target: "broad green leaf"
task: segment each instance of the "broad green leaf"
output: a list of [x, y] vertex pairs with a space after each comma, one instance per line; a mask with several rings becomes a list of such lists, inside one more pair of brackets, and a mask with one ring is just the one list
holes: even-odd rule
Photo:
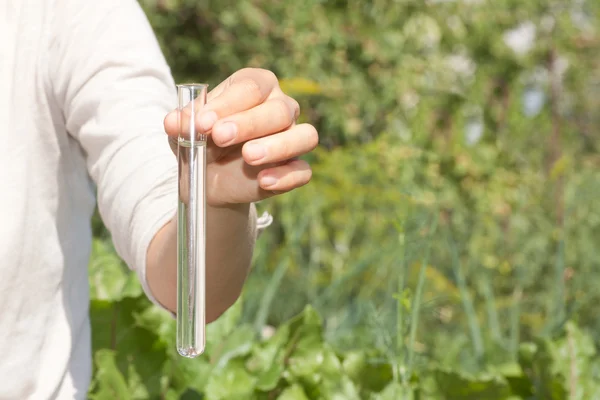
[[213, 370], [213, 366], [209, 362], [206, 357], [201, 356], [194, 359], [189, 359], [182, 357], [177, 354], [172, 354], [166, 363], [164, 368], [165, 374], [169, 381], [169, 386], [175, 389], [179, 396], [187, 390], [192, 390], [198, 393], [203, 393]]
[[507, 363], [496, 366], [491, 366], [489, 369], [491, 373], [496, 373], [502, 376], [506, 379], [510, 386], [512, 394], [519, 396], [526, 399], [534, 395], [534, 389], [531, 381], [524, 373], [521, 367], [518, 363]]
[[300, 385], [294, 384], [283, 391], [277, 398], [277, 400], [309, 400], [306, 394]]
[[252, 373], [258, 376], [258, 380], [256, 385], [257, 389], [265, 391], [273, 390], [277, 385], [284, 370], [285, 346], [289, 337], [289, 326], [285, 325], [280, 328], [272, 337], [265, 342], [254, 347], [252, 356], [248, 360], [246, 364], [247, 369]]
[[552, 357], [552, 343], [548, 340], [540, 339], [535, 344], [527, 345], [523, 345], [520, 350], [520, 361], [524, 371], [528, 376], [533, 384], [535, 396], [551, 400], [555, 400], [567, 398], [567, 393], [564, 378], [557, 373], [557, 366]]
[[294, 348], [287, 361], [288, 366], [287, 371], [294, 377], [298, 378], [302, 377], [312, 381], [318, 385], [321, 375], [325, 374], [339, 377], [341, 373], [341, 363], [331, 348], [326, 344], [316, 338], [310, 337], [299, 339]]
[[187, 390], [179, 397], [174, 398], [173, 400], [201, 400], [205, 398], [199, 393], [193, 390]]
[[199, 393], [203, 392], [213, 367], [209, 362], [208, 356], [206, 354], [194, 359], [189, 359], [182, 357], [177, 353], [176, 346], [176, 320], [168, 313], [154, 306], [145, 309], [135, 314], [135, 324], [152, 332], [157, 334], [159, 340], [165, 348], [167, 359], [164, 366], [164, 373], [163, 377], [167, 379], [169, 384], [174, 390], [175, 396], [180, 396], [188, 389]]
[[154, 305], [146, 308], [134, 314], [135, 324], [150, 331], [155, 333], [164, 344], [170, 348], [175, 349], [176, 343], [176, 320], [172, 314]]
[[232, 332], [229, 336], [222, 338], [221, 342], [214, 348], [211, 354], [211, 362], [215, 364], [215, 369], [223, 369], [231, 359], [248, 355], [251, 351], [256, 337], [254, 329], [248, 325], [241, 325]]
[[508, 400], [512, 394], [510, 386], [506, 380], [500, 376], [489, 376], [483, 375], [475, 377], [462, 374], [458, 372], [441, 369], [436, 369], [434, 373], [439, 390], [445, 400], [476, 400], [480, 399], [497, 400]]
[[206, 326], [206, 354], [210, 356], [213, 350], [219, 349], [222, 344], [224, 339], [233, 332], [238, 326], [241, 316], [243, 304], [243, 299], [240, 297], [228, 310], [215, 321]]
[[307, 305], [302, 312], [293, 318], [284, 325], [289, 325], [290, 329], [290, 336], [296, 336], [302, 333], [303, 335], [307, 334], [319, 336], [320, 338], [322, 325], [322, 318], [318, 313], [311, 305]]
[[322, 389], [324, 395], [323, 397], [327, 399], [338, 400], [361, 400], [360, 391], [350, 378], [346, 376], [342, 376], [339, 380], [328, 378], [327, 379], [324, 386]]
[[92, 299], [117, 301], [127, 297], [137, 297], [142, 295], [142, 289], [136, 274], [127, 268], [107, 239], [94, 239], [92, 245], [92, 251], [89, 269], [90, 295]]
[[367, 351], [352, 351], [345, 354], [342, 365], [345, 373], [362, 389], [374, 392], [380, 392], [392, 380], [393, 374], [391, 364], [385, 363], [371, 359]]
[[115, 351], [117, 367], [130, 385], [129, 389], [131, 393], [142, 393], [147, 392], [151, 397], [161, 392], [161, 378], [167, 355], [165, 346], [155, 333], [137, 325], [133, 315], [147, 307], [146, 299], [138, 299], [126, 298], [117, 302], [110, 302], [95, 300], [91, 302], [92, 344], [95, 352], [101, 349], [111, 349]]
[[547, 338], [537, 340], [534, 344], [522, 345], [520, 351], [520, 361], [523, 369], [533, 383], [535, 395], [550, 399], [556, 399], [567, 398], [575, 400], [593, 398], [600, 395], [600, 385], [596, 375], [597, 363], [596, 350], [591, 338], [578, 329], [574, 323], [568, 322], [561, 337], [553, 341]]
[[267, 370], [273, 363], [275, 361], [279, 359], [279, 355], [282, 355], [290, 337], [290, 329], [289, 325], [284, 325], [277, 329], [277, 330], [273, 336], [254, 347], [252, 357], [248, 360], [247, 367], [251, 372], [256, 373]]
[[343, 374], [341, 362], [330, 346], [315, 338], [308, 337], [299, 340], [295, 348], [287, 360], [287, 367], [283, 375], [285, 379], [291, 382], [298, 382], [302, 384], [309, 396], [314, 397], [322, 396], [328, 398], [339, 392], [349, 392], [345, 394], [350, 399], [356, 398], [355, 394], [356, 390], [351, 380]]
[[278, 383], [280, 380], [284, 370], [284, 365], [280, 362], [274, 362], [271, 366], [260, 374], [256, 383], [256, 389], [263, 391], [268, 391], [272, 390], [277, 387]]
[[233, 360], [228, 363], [226, 368], [218, 369], [212, 372], [208, 380], [205, 391], [207, 398], [217, 400], [240, 399], [250, 398], [254, 392], [255, 388], [256, 378], [248, 373], [244, 366], [244, 363], [240, 360]]
[[102, 400], [121, 399], [126, 400], [131, 398], [126, 380], [119, 370], [116, 363], [116, 353], [111, 350], [105, 349], [97, 351], [94, 355], [94, 359], [96, 371], [91, 387], [92, 392], [88, 397], [94, 400]]
[[419, 399], [414, 395], [414, 391], [411, 387], [406, 387], [396, 382], [391, 382], [380, 393], [373, 394], [370, 398], [372, 400], [415, 400]]

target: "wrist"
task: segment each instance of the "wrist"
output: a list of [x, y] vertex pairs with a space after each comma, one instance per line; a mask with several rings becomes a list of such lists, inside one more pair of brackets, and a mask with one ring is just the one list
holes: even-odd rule
[[227, 236], [231, 234], [232, 230], [235, 231], [241, 230], [241, 232], [245, 232], [248, 227], [247, 225], [250, 219], [250, 203], [242, 203], [240, 204], [232, 204], [215, 206], [213, 205], [207, 205], [207, 227], [212, 233], [221, 236], [216, 232], [221, 232]]

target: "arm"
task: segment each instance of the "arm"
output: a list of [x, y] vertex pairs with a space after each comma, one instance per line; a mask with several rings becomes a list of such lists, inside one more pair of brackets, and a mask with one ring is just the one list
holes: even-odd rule
[[[91, 2], [79, 0], [65, 0], [56, 6], [49, 69], [54, 97], [61, 106], [67, 131], [79, 143], [86, 158], [88, 171], [97, 188], [98, 207], [103, 220], [110, 232], [118, 254], [139, 277], [146, 294], [154, 303], [171, 311], [176, 309], [176, 224], [174, 219], [177, 203], [177, 161], [168, 145], [163, 123], [166, 114], [176, 107], [177, 101], [174, 82], [151, 29], [141, 9], [134, 0], [107, 0], [103, 2]], [[208, 213], [207, 307], [208, 319], [213, 320], [232, 304], [238, 296], [248, 271], [257, 232], [256, 209], [247, 203], [237, 206], [210, 207]]]
[[[177, 162], [167, 143], [166, 134], [176, 138], [175, 86], [168, 67], [142, 10], [135, 0], [109, 0], [91, 3], [81, 0], [65, 0], [60, 3], [66, 18], [57, 21], [58, 36], [53, 39], [53, 57], [50, 67], [56, 99], [62, 105], [67, 130], [80, 144], [86, 155], [89, 173], [98, 187], [98, 204], [101, 216], [112, 234], [116, 250], [129, 266], [137, 272], [145, 292], [154, 303], [172, 311], [176, 309], [176, 224], [174, 220], [177, 202]], [[211, 135], [207, 184], [207, 312], [209, 321], [215, 320], [237, 299], [247, 275], [258, 230], [254, 202], [295, 189], [308, 183], [312, 174], [310, 166], [298, 157], [314, 149], [318, 142], [318, 132], [309, 124], [295, 125], [299, 112], [298, 102], [283, 93], [274, 74], [260, 69], [239, 70], [210, 92], [207, 105], [195, 122]]]
[[[309, 124], [295, 125], [299, 110], [298, 102], [283, 93], [274, 74], [266, 70], [248, 68], [238, 71], [208, 94], [208, 103], [196, 117], [197, 129], [211, 132], [209, 163], [207, 173], [208, 188], [207, 255], [207, 318], [210, 323], [237, 300], [248, 272], [257, 231], [254, 201], [290, 191], [309, 182], [312, 173], [308, 164], [296, 158], [315, 148], [318, 142], [318, 132]], [[176, 239], [175, 222], [171, 222], [160, 231], [151, 246], [149, 256], [148, 277], [150, 288], [158, 299], [171, 309], [176, 308]], [[176, 113], [170, 113], [165, 119], [165, 131], [174, 139], [177, 135], [178, 127]]]
[[[207, 207], [207, 251], [206, 278], [208, 283], [207, 288], [207, 322], [211, 322], [216, 319], [234, 303], [239, 296], [250, 266], [256, 236], [257, 226], [255, 217], [256, 213], [254, 206], [246, 204], [228, 207]], [[176, 255], [177, 248], [176, 239], [176, 220], [171, 220], [159, 231], [152, 241], [148, 251], [147, 279], [149, 287], [157, 301], [173, 312], [176, 310], [176, 278], [177, 274]]]

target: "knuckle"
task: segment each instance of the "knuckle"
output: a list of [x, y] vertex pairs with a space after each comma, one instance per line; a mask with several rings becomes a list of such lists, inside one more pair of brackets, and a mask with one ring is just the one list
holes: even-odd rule
[[264, 76], [264, 79], [268, 81], [267, 82], [274, 84], [279, 81], [276, 75], [273, 71], [265, 69], [258, 69], [258, 73], [259, 73]]
[[243, 90], [253, 101], [258, 102], [262, 99], [262, 92], [259, 84], [256, 80], [252, 79], [244, 79], [241, 83]]
[[250, 67], [245, 67], [236, 71], [232, 76], [233, 76], [235, 80], [240, 80], [248, 78], [256, 75], [258, 68]]
[[300, 114], [300, 105], [297, 100], [293, 99], [295, 98], [288, 97], [289, 100], [292, 105], [292, 121], [296, 121], [299, 118]]
[[273, 100], [274, 103], [274, 107], [276, 107], [276, 112], [277, 120], [284, 124], [288, 125], [292, 123], [293, 113], [288, 104], [286, 100], [282, 98], [278, 98]]
[[257, 127], [257, 125], [256, 118], [252, 117], [249, 117], [245, 122], [243, 130], [245, 131], [245, 135], [249, 137], [254, 137], [256, 133]]
[[233, 74], [230, 78], [233, 81], [242, 81], [248, 79], [259, 81], [265, 83], [269, 86], [269, 90], [277, 86], [278, 86], [278, 79], [275, 73], [269, 70], [261, 68], [246, 67], [239, 70]]

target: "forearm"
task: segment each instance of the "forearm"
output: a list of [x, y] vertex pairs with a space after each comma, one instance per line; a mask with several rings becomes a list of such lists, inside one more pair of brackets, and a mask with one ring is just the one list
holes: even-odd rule
[[[236, 301], [240, 294], [250, 267], [256, 236], [256, 226], [255, 209], [248, 204], [229, 207], [207, 207], [207, 241], [206, 280], [207, 322], [213, 322]], [[148, 252], [146, 276], [150, 290], [158, 302], [175, 313], [177, 298], [177, 250], [176, 221], [172, 220], [156, 234], [149, 247]]]

